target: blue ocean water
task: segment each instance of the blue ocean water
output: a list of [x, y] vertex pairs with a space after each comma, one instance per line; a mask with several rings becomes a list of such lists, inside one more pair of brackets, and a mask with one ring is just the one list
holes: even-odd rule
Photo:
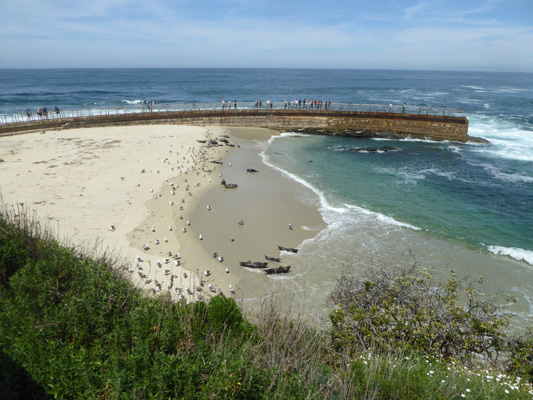
[[[220, 102], [221, 98], [252, 102], [258, 99], [279, 101], [308, 98], [348, 103], [401, 104], [465, 109], [469, 122], [469, 135], [486, 138], [491, 144], [436, 142], [406, 139], [400, 141], [357, 139], [288, 134], [273, 138], [263, 154], [265, 162], [308, 186], [320, 199], [318, 206], [329, 228], [303, 245], [308, 255], [307, 264], [331, 265], [332, 275], [339, 263], [363, 263], [361, 252], [368, 258], [402, 253], [409, 249], [442, 264], [452, 264], [470, 275], [489, 274], [494, 276], [494, 288], [507, 279], [503, 289], [514, 291], [533, 307], [533, 279], [529, 277], [533, 263], [533, 73], [513, 73], [357, 70], [268, 69], [84, 69], [44, 70], [2, 70], [0, 77], [0, 114], [22, 113], [28, 108], [33, 110], [43, 106], [70, 109], [92, 107], [115, 107], [150, 100], [160, 103]], [[388, 152], [355, 152], [349, 150], [390, 145], [397, 150]]]

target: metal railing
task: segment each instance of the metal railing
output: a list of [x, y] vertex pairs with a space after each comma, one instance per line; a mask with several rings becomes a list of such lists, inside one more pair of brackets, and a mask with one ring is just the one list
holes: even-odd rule
[[57, 120], [84, 117], [127, 114], [177, 112], [184, 111], [215, 111], [236, 112], [240, 110], [303, 110], [309, 112], [337, 111], [363, 113], [423, 115], [455, 117], [466, 117], [465, 110], [461, 109], [418, 106], [367, 104], [331, 103], [327, 102], [321, 103], [275, 102], [265, 102], [261, 104], [254, 102], [241, 102], [236, 104], [228, 101], [227, 103], [191, 103], [169, 104], [154, 104], [150, 106], [146, 104], [131, 105], [118, 107], [82, 108], [84, 109], [49, 110], [40, 114], [33, 110], [29, 115], [25, 113], [6, 114], [0, 115], [0, 124], [7, 124], [25, 123], [33, 121]]

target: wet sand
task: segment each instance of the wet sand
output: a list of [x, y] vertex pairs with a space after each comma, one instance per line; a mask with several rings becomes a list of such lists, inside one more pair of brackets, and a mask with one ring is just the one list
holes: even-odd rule
[[[273, 131], [257, 128], [233, 128], [227, 132], [238, 146], [227, 155], [219, 172], [218, 185], [210, 190], [200, 199], [196, 208], [190, 215], [195, 238], [202, 234], [202, 246], [211, 256], [211, 269], [217, 276], [224, 273], [226, 267], [235, 278], [236, 296], [241, 300], [260, 300], [269, 295], [285, 296], [293, 294], [273, 283], [292, 278], [298, 272], [293, 264], [288, 275], [267, 275], [259, 269], [242, 268], [239, 261], [267, 262], [265, 256], [281, 258], [281, 264], [269, 262], [268, 267], [286, 266], [290, 265], [291, 253], [280, 252], [277, 246], [296, 248], [304, 241], [313, 237], [324, 228], [325, 224], [316, 206], [305, 204], [297, 199], [308, 196], [317, 198], [309, 189], [284, 176], [278, 171], [264, 164], [260, 154], [266, 147]], [[239, 186], [235, 189], [228, 189], [219, 183], [221, 179]], [[221, 266], [213, 256], [215, 252], [224, 259]], [[257, 173], [246, 172], [249, 169], [256, 169]], [[288, 229], [290, 223], [294, 229]]]

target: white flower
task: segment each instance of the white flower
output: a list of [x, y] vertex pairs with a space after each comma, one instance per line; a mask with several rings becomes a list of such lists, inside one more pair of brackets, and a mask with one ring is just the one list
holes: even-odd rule
[[471, 390], [467, 388], [466, 391], [466, 392], [470, 393], [471, 391]]
[[509, 394], [509, 390], [506, 389], [504, 390], [506, 394]]

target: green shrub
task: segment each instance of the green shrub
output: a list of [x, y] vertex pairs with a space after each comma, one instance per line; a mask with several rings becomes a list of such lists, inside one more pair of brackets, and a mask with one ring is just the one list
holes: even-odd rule
[[[358, 352], [372, 347], [385, 350], [406, 345], [409, 349], [437, 357], [466, 361], [477, 355], [488, 361], [497, 359], [498, 354], [504, 349], [506, 335], [504, 330], [508, 325], [509, 317], [501, 316], [492, 302], [479, 296], [470, 284], [461, 290], [461, 283], [452, 270], [449, 282], [442, 283], [435, 280], [426, 271], [418, 269], [416, 265], [408, 269], [397, 269], [391, 273], [383, 268], [374, 268], [365, 276], [344, 273], [330, 298], [338, 307], [329, 315], [333, 328], [331, 332], [332, 343], [337, 352]], [[459, 301], [459, 295], [464, 297], [463, 301]]]
[[510, 340], [508, 345], [510, 350], [510, 353], [507, 364], [507, 371], [512, 374], [526, 379], [528, 382], [533, 384], [533, 328], [530, 327], [524, 335], [516, 337]]

